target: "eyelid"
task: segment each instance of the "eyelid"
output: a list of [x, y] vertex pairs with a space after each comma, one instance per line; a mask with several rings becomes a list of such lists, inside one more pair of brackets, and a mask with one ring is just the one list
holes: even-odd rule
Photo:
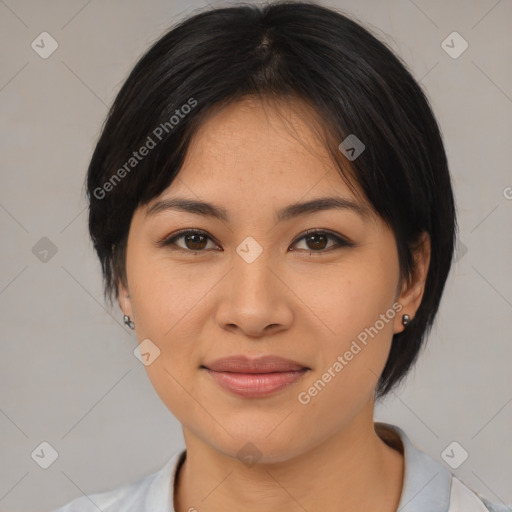
[[[186, 234], [198, 234], [204, 236], [215, 243], [217, 243], [213, 237], [205, 231], [199, 229], [193, 228], [184, 228], [184, 229], [177, 231], [166, 237], [161, 240], [157, 241], [156, 244], [159, 247], [168, 247], [174, 244], [174, 240]], [[184, 249], [180, 247], [177, 247], [176, 250], [180, 250], [184, 252], [193, 253], [206, 252], [204, 251], [195, 251], [188, 249]]]
[[[314, 234], [320, 234], [325, 235], [336, 241], [335, 245], [325, 249], [315, 251], [313, 250], [301, 249], [309, 252], [311, 254], [316, 254], [321, 255], [329, 252], [332, 250], [347, 247], [355, 247], [359, 245], [352, 241], [345, 236], [325, 228], [311, 228], [298, 235], [292, 243], [291, 248], [300, 241], [309, 235]], [[189, 234], [199, 234], [204, 236], [209, 240], [219, 245], [211, 235], [205, 231], [194, 228], [185, 228], [167, 236], [163, 239], [156, 242], [157, 247], [164, 248], [170, 248], [173, 250], [196, 255], [207, 251], [206, 249], [198, 250], [185, 249], [176, 245], [174, 241], [184, 235]]]

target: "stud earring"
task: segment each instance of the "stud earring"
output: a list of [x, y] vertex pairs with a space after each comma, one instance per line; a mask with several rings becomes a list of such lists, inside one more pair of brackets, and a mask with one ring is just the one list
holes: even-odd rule
[[132, 322], [130, 318], [128, 315], [124, 315], [124, 316], [123, 320], [125, 325], [126, 325], [131, 329], [133, 330], [135, 327], [135, 325], [133, 321]]
[[404, 314], [402, 317], [402, 323], [405, 327], [406, 326], [410, 323], [411, 319], [411, 318], [408, 314]]

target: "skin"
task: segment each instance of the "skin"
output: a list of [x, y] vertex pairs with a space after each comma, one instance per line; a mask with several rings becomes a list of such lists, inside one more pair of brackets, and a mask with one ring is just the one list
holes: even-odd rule
[[[402, 313], [413, 317], [421, 301], [430, 258], [430, 243], [426, 234], [415, 252], [416, 271], [410, 283], [401, 282], [394, 234], [378, 216], [363, 217], [350, 210], [330, 209], [275, 223], [275, 211], [290, 204], [333, 194], [364, 204], [343, 181], [314, 129], [314, 114], [296, 100], [283, 103], [278, 111], [253, 98], [234, 103], [208, 117], [195, 135], [179, 175], [161, 195], [135, 211], [129, 232], [126, 257], [127, 283], [119, 283], [119, 302], [123, 313], [132, 317], [139, 342], [148, 338], [160, 349], [160, 356], [145, 368], [158, 395], [182, 425], [188, 455], [177, 480], [174, 502], [176, 512], [241, 510], [251, 511], [396, 511], [401, 494], [404, 470], [402, 454], [386, 445], [375, 432], [373, 420], [375, 387], [386, 362], [393, 334], [403, 330]], [[299, 381], [265, 398], [241, 398], [222, 389], [200, 366], [215, 359], [236, 354], [251, 356], [271, 354], [291, 359], [311, 368]], [[305, 406], [298, 401], [298, 392], [307, 391], [350, 346], [357, 335], [373, 324], [396, 302], [404, 308]], [[147, 209], [158, 200], [178, 196], [215, 203], [229, 211], [229, 222], [177, 210], [167, 210], [146, 217]], [[355, 247], [339, 246], [334, 238], [312, 244], [302, 237], [307, 229], [328, 230], [355, 243]], [[208, 238], [200, 241], [184, 237], [175, 241], [177, 246], [158, 247], [157, 243], [185, 227], [206, 231]], [[235, 250], [250, 235], [264, 249], [259, 258], [248, 264]], [[259, 462], [249, 468], [236, 455], [250, 441], [262, 453]]]

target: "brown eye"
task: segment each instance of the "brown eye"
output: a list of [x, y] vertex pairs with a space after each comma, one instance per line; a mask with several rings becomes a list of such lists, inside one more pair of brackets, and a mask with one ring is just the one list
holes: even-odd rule
[[326, 234], [313, 234], [306, 237], [305, 236], [306, 244], [312, 244], [307, 246], [311, 248], [317, 250], [325, 249], [327, 244], [330, 237], [325, 235]]
[[[312, 252], [325, 252], [334, 248], [344, 246], [353, 246], [353, 244], [336, 235], [323, 231], [310, 231], [296, 241], [294, 245], [296, 245], [299, 241], [304, 240], [306, 245], [305, 250]], [[333, 240], [335, 243], [329, 246], [328, 245], [328, 240]]]
[[[192, 253], [197, 252], [205, 252], [208, 241], [211, 241], [210, 237], [205, 233], [201, 231], [191, 230], [187, 230], [179, 233], [158, 243], [159, 247], [170, 247], [175, 246], [179, 250]], [[182, 245], [175, 243], [179, 240], [183, 240]]]
[[205, 248], [206, 244], [206, 237], [200, 234], [193, 233], [189, 235], [181, 235], [184, 240], [187, 248], [193, 250], [200, 250]]

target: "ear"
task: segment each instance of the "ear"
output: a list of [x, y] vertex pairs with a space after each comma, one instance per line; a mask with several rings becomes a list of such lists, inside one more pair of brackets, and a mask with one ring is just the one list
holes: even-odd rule
[[426, 280], [430, 263], [431, 249], [431, 244], [430, 237], [427, 232], [423, 232], [412, 249], [414, 264], [412, 276], [403, 283], [401, 293], [397, 301], [402, 305], [402, 309], [395, 319], [394, 333], [402, 332], [405, 328], [402, 322], [402, 315], [407, 314], [413, 319], [419, 307], [424, 293]]
[[132, 316], [132, 309], [130, 297], [127, 285], [121, 281], [118, 286], [118, 299], [119, 305], [124, 315]]

